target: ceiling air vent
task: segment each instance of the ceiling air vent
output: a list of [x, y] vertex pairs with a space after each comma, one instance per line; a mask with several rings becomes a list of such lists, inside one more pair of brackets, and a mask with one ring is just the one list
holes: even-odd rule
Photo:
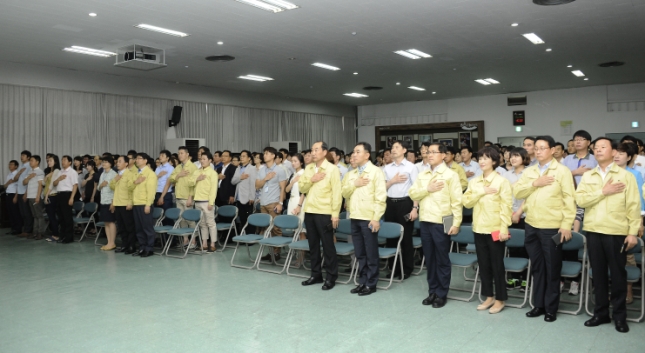
[[599, 64], [598, 66], [605, 68], [612, 67], [617, 67], [622, 66], [626, 63], [618, 61], [614, 61], [612, 62], [607, 62]]
[[367, 86], [362, 88], [365, 90], [369, 90], [367, 91], [376, 90], [382, 90], [383, 88], [384, 87], [372, 86]]
[[507, 102], [508, 106], [514, 106], [523, 105], [527, 105], [527, 97], [525, 96], [521, 96], [523, 97], [507, 97]]
[[231, 61], [235, 59], [235, 57], [228, 55], [220, 55], [216, 56], [209, 56], [205, 58], [207, 61], [216, 62], [224, 62]]
[[570, 3], [576, 0], [533, 0], [533, 3], [537, 5], [549, 6], [556, 5], [560, 5]]

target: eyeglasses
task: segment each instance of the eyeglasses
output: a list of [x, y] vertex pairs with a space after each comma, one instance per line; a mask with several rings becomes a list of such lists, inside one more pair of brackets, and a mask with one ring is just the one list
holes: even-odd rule
[[439, 154], [443, 152], [437, 151], [427, 151], [427, 154]]

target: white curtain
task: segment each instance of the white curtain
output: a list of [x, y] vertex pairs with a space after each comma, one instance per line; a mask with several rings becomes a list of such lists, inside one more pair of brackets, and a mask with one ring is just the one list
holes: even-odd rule
[[43, 159], [48, 152], [63, 155], [101, 154], [105, 152], [123, 154], [131, 149], [148, 152], [153, 157], [164, 148], [166, 133], [173, 106], [183, 106], [181, 123], [177, 127], [177, 137], [204, 138], [212, 151], [226, 149], [236, 152], [246, 149], [259, 152], [273, 141], [302, 141], [304, 150], [314, 142], [322, 139], [332, 146], [348, 151], [355, 142], [354, 118], [345, 119], [344, 128], [340, 117], [314, 114], [299, 113], [172, 100], [135, 97], [8, 85], [0, 85], [1, 170], [3, 178], [8, 172], [7, 165], [11, 159], [19, 160], [21, 150], [30, 150], [32, 154], [39, 154]]

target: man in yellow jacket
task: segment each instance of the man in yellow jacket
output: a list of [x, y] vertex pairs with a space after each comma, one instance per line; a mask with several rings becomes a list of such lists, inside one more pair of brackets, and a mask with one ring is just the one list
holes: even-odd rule
[[338, 266], [335, 246], [333, 239], [333, 229], [338, 227], [340, 209], [342, 201], [340, 175], [339, 169], [327, 161], [326, 156], [328, 152], [328, 145], [321, 140], [312, 145], [312, 153], [313, 163], [307, 166], [304, 173], [299, 180], [300, 193], [307, 193], [307, 201], [305, 205], [305, 222], [311, 257], [311, 274], [310, 278], [302, 282], [303, 287], [323, 282], [321, 267], [320, 242], [322, 241], [323, 250], [325, 258], [326, 279], [322, 289], [329, 290], [333, 288], [338, 275]]
[[148, 257], [153, 255], [153, 247], [156, 236], [154, 229], [154, 224], [152, 216], [152, 212], [157, 184], [157, 175], [147, 165], [149, 157], [146, 153], [137, 153], [135, 163], [138, 169], [136, 174], [129, 180], [129, 185], [133, 192], [133, 207], [136, 232], [140, 247], [139, 251], [132, 256]]
[[114, 192], [112, 207], [114, 205], [116, 221], [121, 238], [121, 247], [114, 251], [118, 253], [124, 252], [126, 255], [135, 253], [136, 234], [134, 217], [133, 212], [133, 205], [132, 190], [129, 186], [131, 179], [134, 175], [129, 169], [129, 158], [125, 155], [119, 157], [116, 164], [118, 172], [117, 176], [111, 180], [109, 186]]
[[556, 320], [560, 296], [560, 277], [562, 265], [562, 245], [556, 245], [555, 240], [559, 243], [567, 241], [571, 238], [571, 230], [576, 212], [576, 206], [574, 196], [575, 190], [571, 171], [565, 166], [556, 161], [553, 157], [555, 150], [555, 140], [550, 136], [537, 136], [534, 149], [538, 163], [526, 168], [521, 178], [513, 187], [513, 193], [516, 199], [525, 199], [524, 209], [526, 213], [525, 246], [531, 262], [531, 273], [533, 277], [532, 289], [534, 293], [534, 309], [526, 313], [526, 317], [537, 317], [543, 315], [546, 322], [552, 322]]
[[[177, 208], [179, 208], [182, 213], [187, 209], [193, 209], [194, 186], [190, 183], [189, 179], [197, 169], [196, 165], [192, 161], [188, 150], [186, 146], [180, 146], [178, 150], [178, 157], [180, 162], [173, 171], [169, 179], [171, 184], [174, 186]], [[194, 222], [188, 222], [182, 220], [180, 224], [181, 228], [191, 227], [191, 228], [195, 226]], [[183, 246], [188, 246], [189, 236], [184, 236]], [[191, 248], [195, 248], [195, 244], [191, 244]]]
[[346, 204], [351, 218], [352, 241], [354, 245], [355, 256], [359, 263], [359, 285], [349, 292], [363, 296], [375, 293], [379, 275], [378, 231], [380, 226], [380, 220], [385, 211], [387, 193], [384, 173], [370, 162], [371, 144], [364, 142], [359, 142], [355, 147], [351, 157], [358, 167], [346, 174], [342, 183], [342, 194], [348, 201], [351, 197], [354, 202]]
[[[438, 143], [431, 143], [427, 150], [430, 169], [419, 174], [409, 193], [411, 199], [419, 202], [420, 235], [427, 268], [427, 278], [429, 289], [429, 296], [422, 301], [422, 305], [432, 305], [434, 309], [445, 306], [451, 278], [451, 265], [449, 254], [451, 241], [449, 235], [457, 235], [462, 219], [462, 189], [458, 174], [447, 167], [444, 162], [447, 150], [446, 146]], [[452, 223], [447, 233], [444, 229], [444, 217], [453, 216]]]
[[611, 277], [611, 302], [613, 309], [612, 317], [617, 331], [624, 333], [630, 331], [626, 321], [626, 296], [627, 292], [626, 251], [636, 245], [640, 222], [640, 196], [636, 180], [633, 174], [613, 163], [613, 159], [616, 153], [616, 143], [604, 136], [593, 141], [595, 158], [598, 166], [584, 173], [575, 194], [578, 205], [585, 209], [585, 220], [583, 228], [587, 233], [588, 249], [594, 284], [595, 306], [593, 317], [585, 322], [585, 326], [592, 327], [611, 322], [609, 314], [609, 280]]

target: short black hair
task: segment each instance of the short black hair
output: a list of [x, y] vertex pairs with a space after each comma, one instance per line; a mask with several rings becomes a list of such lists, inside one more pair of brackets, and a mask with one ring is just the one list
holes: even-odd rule
[[463, 145], [465, 146], [461, 146], [460, 151], [460, 152], [464, 150], [465, 148], [468, 152], [473, 153], [473, 151], [472, 147], [468, 145]]
[[432, 143], [431, 141], [425, 141], [420, 145], [423, 147], [430, 147]]
[[274, 155], [275, 157], [278, 153], [278, 151], [273, 147], [268, 146], [270, 147], [265, 147], [263, 151], [264, 152], [268, 152]]
[[202, 156], [206, 156], [208, 159], [209, 160], [213, 160], [213, 155], [210, 151], [206, 150], [202, 152]]
[[486, 141], [485, 140], [484, 145], [488, 144], [492, 146], [494, 144], [490, 141]]
[[631, 143], [619, 143], [616, 148], [617, 151], [626, 153], [630, 159], [628, 163], [629, 164], [638, 153], [638, 148], [635, 144]]
[[555, 147], [560, 146], [564, 152], [565, 149], [565, 146], [561, 143], [560, 142], [556, 142], [555, 145]]
[[8, 163], [10, 164], [14, 164], [17, 168], [19, 166], [18, 162], [16, 160], [12, 160]]
[[31, 158], [32, 155], [30, 151], [26, 150], [24, 150], [21, 152], [21, 156], [24, 155], [28, 156], [27, 157], [27, 158]]
[[524, 166], [528, 166], [531, 162], [530, 156], [529, 156], [527, 150], [521, 147], [516, 147], [510, 150], [510, 157], [516, 156], [520, 156], [522, 158], [523, 164]]
[[452, 146], [445, 146], [447, 147], [446, 149], [446, 153], [450, 152], [452, 154], [456, 154], [456, 147]]
[[[217, 157], [221, 157], [222, 153], [222, 151], [218, 151], [220, 150], [213, 152], [212, 155], [214, 156], [216, 154], [219, 156]], [[211, 151], [209, 150], [208, 150], [209, 152]]]
[[330, 147], [328, 151], [329, 153], [333, 152], [335, 155], [340, 157], [341, 155], [341, 154], [340, 150], [336, 147]]
[[530, 136], [528, 136], [524, 138], [523, 141], [527, 140], [531, 140], [534, 144], [537, 140], [537, 138]]
[[86, 163], [86, 167], [90, 166], [94, 169], [96, 169], [96, 163], [92, 160], [91, 159]]
[[128, 151], [127, 154], [128, 156], [133, 155], [131, 156], [135, 156], [137, 155], [137, 151], [132, 149]]
[[369, 143], [362, 141], [364, 142], [359, 142], [354, 146], [359, 146], [359, 145], [363, 147], [363, 148], [366, 152], [371, 153], [371, 145]]
[[160, 151], [160, 155], [163, 154], [168, 158], [172, 157], [171, 156], [171, 152], [169, 150], [163, 149], [165, 150]]
[[150, 157], [147, 153], [141, 152], [140, 152], [136, 154], [135, 158], [141, 157], [142, 158], [148, 160], [150, 159]]
[[391, 148], [389, 147], [383, 150], [383, 154], [384, 156], [385, 152], [391, 152]]
[[493, 169], [497, 168], [499, 166], [500, 160], [500, 154], [499, 150], [491, 145], [492, 146], [486, 146], [480, 149], [477, 154], [479, 158], [483, 157], [484, 156], [490, 158], [493, 162]]
[[591, 143], [595, 145], [598, 141], [605, 140], [610, 142], [610, 145], [612, 149], [613, 150], [617, 149], [617, 142], [607, 137], [602, 136], [597, 138]]
[[41, 157], [38, 155], [33, 155], [29, 158], [32, 158], [36, 160], [40, 165], [41, 162]]
[[556, 143], [553, 137], [549, 135], [540, 135], [542, 136], [538, 136], [535, 138], [535, 142], [540, 141], [540, 140], [543, 141], [547, 142], [549, 148], [554, 148]]
[[121, 158], [122, 158], [127, 165], [129, 163], [129, 159], [131, 159], [127, 156], [129, 155], [122, 155], [118, 157]]
[[288, 150], [285, 148], [280, 148], [279, 151], [281, 153], [287, 154], [288, 155], [289, 154], [289, 150]]
[[190, 155], [190, 153], [189, 149], [185, 146], [180, 146], [178, 149], [178, 151], [182, 150], [186, 151], [186, 153]]
[[303, 150], [301, 153], [304, 155], [310, 153], [311, 153], [311, 149], [305, 149], [307, 150]]
[[410, 146], [408, 142], [400, 140], [397, 140], [392, 143], [392, 147], [394, 144], [398, 144], [407, 151], [410, 150]]
[[447, 146], [444, 145], [444, 144], [437, 142], [432, 142], [428, 147], [434, 146], [438, 146], [439, 152], [445, 154], [447, 150]]
[[299, 162], [300, 162], [301, 168], [305, 169], [303, 168], [305, 167], [304, 156], [302, 154], [296, 153], [291, 157], [295, 157], [298, 158]]
[[114, 158], [110, 155], [111, 156], [106, 156], [103, 158], [103, 162], [105, 162], [109, 163], [111, 168], [114, 166]]
[[239, 155], [241, 156], [242, 153], [244, 153], [248, 156], [246, 157], [252, 158], [252, 155], [250, 151], [246, 150], [242, 150]]
[[585, 130], [579, 130], [574, 133], [573, 138], [580, 137], [585, 139], [588, 141], [592, 141], [592, 138], [590, 134]]
[[[230, 158], [232, 155], [231, 151], [227, 150], [222, 151], [219, 155], [221, 157], [224, 153], [228, 153]], [[217, 153], [216, 151], [215, 153]]]
[[68, 155], [63, 155], [62, 159], [67, 159], [68, 161], [68, 162], [72, 163], [73, 161], [72, 157]]

